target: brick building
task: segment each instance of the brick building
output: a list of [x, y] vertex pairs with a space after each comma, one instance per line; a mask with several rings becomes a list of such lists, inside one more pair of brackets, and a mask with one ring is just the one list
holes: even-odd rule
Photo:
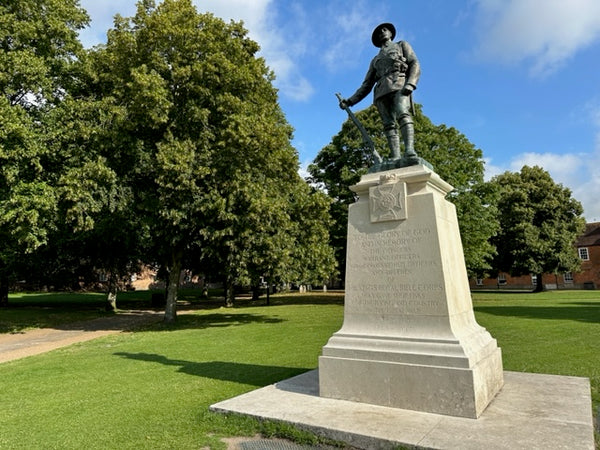
[[[595, 289], [600, 288], [600, 221], [586, 224], [585, 232], [575, 241], [582, 268], [577, 272], [568, 272], [560, 274], [544, 274], [542, 281], [547, 289]], [[533, 290], [538, 281], [535, 274], [512, 277], [506, 273], [499, 273], [497, 278], [475, 279], [469, 280], [472, 290], [483, 289], [514, 289]]]

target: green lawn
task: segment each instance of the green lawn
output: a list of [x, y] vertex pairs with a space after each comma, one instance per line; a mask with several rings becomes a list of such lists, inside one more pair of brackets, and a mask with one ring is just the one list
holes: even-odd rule
[[593, 410], [596, 420], [600, 406], [600, 291], [548, 291], [550, 292], [517, 294], [505, 293], [473, 293], [475, 314], [479, 323], [490, 331], [502, 349], [504, 370], [588, 377], [590, 379], [592, 392]]
[[[0, 364], [2, 421], [0, 428], [0, 448], [46, 449], [113, 448], [223, 448], [221, 436], [250, 435], [266, 430], [253, 420], [209, 413], [208, 405], [316, 367], [321, 348], [343, 320], [342, 295], [315, 293], [311, 295], [283, 295], [272, 298], [272, 307], [243, 301], [243, 305], [230, 309], [218, 307], [216, 303], [189, 300], [201, 309], [181, 316], [175, 326], [159, 324], [135, 333], [114, 335], [21, 360]], [[497, 338], [502, 349], [505, 370], [584, 376], [591, 378], [595, 413], [600, 405], [600, 352], [597, 347], [600, 334], [600, 292], [579, 291], [533, 294], [475, 293], [474, 298], [477, 320]]]
[[[16, 333], [35, 328], [54, 327], [73, 322], [107, 316], [114, 313], [106, 311], [106, 294], [98, 293], [16, 293], [9, 296], [9, 308], [0, 309], [0, 333]], [[132, 291], [118, 293], [118, 309], [123, 310], [132, 310], [151, 309], [151, 297], [153, 293], [158, 293], [163, 291]], [[203, 299], [199, 290], [194, 289], [180, 291], [179, 297], [183, 303], [190, 303], [196, 306], [213, 306], [224, 301], [216, 299]]]
[[[16, 293], [9, 296], [9, 307], [0, 309], [0, 333], [15, 333], [34, 328], [56, 327], [66, 323], [92, 319], [109, 314], [105, 311], [106, 301], [106, 294], [91, 293]], [[147, 293], [139, 294], [145, 298]], [[141, 300], [138, 305], [145, 304]]]

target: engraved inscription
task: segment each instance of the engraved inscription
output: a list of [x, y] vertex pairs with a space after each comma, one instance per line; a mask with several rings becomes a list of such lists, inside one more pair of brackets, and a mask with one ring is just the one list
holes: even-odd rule
[[385, 285], [373, 283], [357, 285], [350, 284], [347, 288], [347, 301], [346, 308], [348, 312], [393, 315], [422, 314], [434, 314], [440, 305], [437, 294], [443, 292], [444, 288], [442, 284], [402, 284], [398, 285], [390, 284]]
[[427, 227], [422, 229], [402, 230], [392, 230], [381, 232], [375, 235], [365, 234], [355, 234], [350, 237], [352, 250], [348, 256], [347, 267], [352, 270], [368, 271], [378, 275], [411, 275], [420, 270], [437, 267], [438, 263], [432, 260], [424, 259], [420, 252], [421, 245], [431, 232]]
[[346, 282], [346, 309], [348, 313], [362, 315], [366, 314], [395, 317], [406, 315], [436, 314], [441, 312], [444, 285], [425, 275], [429, 272], [435, 273], [439, 268], [439, 262], [431, 256], [422, 254], [426, 241], [431, 238], [432, 230], [426, 226], [418, 228], [399, 228], [371, 234], [350, 232], [350, 244], [347, 263], [348, 275]]

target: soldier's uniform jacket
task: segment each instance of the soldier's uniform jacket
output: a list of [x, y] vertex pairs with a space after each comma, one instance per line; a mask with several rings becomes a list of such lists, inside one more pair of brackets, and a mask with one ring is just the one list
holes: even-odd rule
[[415, 89], [420, 75], [420, 66], [416, 56], [411, 46], [406, 41], [392, 42], [390, 41], [380, 49], [379, 53], [374, 57], [370, 64], [369, 69], [362, 84], [358, 89], [351, 97], [347, 99], [347, 103], [351, 106], [361, 101], [375, 86], [374, 95], [374, 101], [385, 95], [395, 91], [402, 90], [405, 84], [411, 84]]

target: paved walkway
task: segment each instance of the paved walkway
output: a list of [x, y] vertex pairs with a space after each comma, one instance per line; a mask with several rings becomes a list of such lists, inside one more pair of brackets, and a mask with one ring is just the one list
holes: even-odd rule
[[91, 340], [103, 336], [127, 331], [144, 324], [161, 320], [163, 316], [163, 312], [145, 311], [127, 311], [110, 316], [82, 322], [67, 324], [59, 328], [45, 328], [32, 330], [21, 333], [9, 334], [0, 334], [0, 363], [1, 363], [39, 354], [76, 343]]
[[210, 406], [210, 411], [239, 414], [259, 419], [287, 423], [309, 432], [362, 449], [395, 449], [399, 447], [426, 449], [497, 450], [513, 449], [542, 450], [594, 450], [594, 431], [589, 378], [512, 372], [504, 371], [505, 385], [478, 419], [448, 416], [323, 397], [319, 396], [318, 370], [313, 370], [289, 379], [257, 389]]

